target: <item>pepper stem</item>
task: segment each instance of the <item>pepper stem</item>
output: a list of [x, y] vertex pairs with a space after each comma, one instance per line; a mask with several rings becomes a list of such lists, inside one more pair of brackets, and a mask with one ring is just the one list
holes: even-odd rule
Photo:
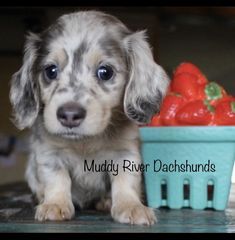
[[231, 104], [231, 108], [233, 113], [235, 113], [235, 101], [232, 101]]
[[220, 86], [216, 83], [214, 82], [210, 82], [210, 83], [206, 85], [205, 90], [206, 95], [208, 100], [215, 100], [221, 98], [222, 98], [223, 94], [222, 96], [222, 90]]
[[207, 98], [205, 101], [204, 99], [204, 103], [209, 111], [213, 113], [215, 112], [215, 108], [211, 105], [210, 106], [210, 102]]

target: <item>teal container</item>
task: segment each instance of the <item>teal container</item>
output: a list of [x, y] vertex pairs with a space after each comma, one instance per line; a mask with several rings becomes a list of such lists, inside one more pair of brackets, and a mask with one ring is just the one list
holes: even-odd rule
[[193, 209], [199, 209], [212, 208], [216, 210], [224, 210], [227, 206], [231, 185], [231, 179], [235, 156], [235, 127], [204, 126], [194, 127], [144, 127], [140, 128], [140, 134], [142, 143], [142, 147], [141, 151], [143, 162], [147, 167], [144, 173], [147, 201], [148, 205], [153, 208], [157, 208], [165, 206], [174, 209], [179, 209], [183, 207], [190, 207]]

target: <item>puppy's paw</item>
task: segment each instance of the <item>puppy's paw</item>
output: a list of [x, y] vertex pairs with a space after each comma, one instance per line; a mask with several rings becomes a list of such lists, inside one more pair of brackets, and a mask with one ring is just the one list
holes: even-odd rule
[[52, 221], [57, 221], [70, 220], [74, 215], [75, 211], [74, 207], [72, 203], [70, 204], [64, 205], [66, 204], [47, 204], [43, 203], [43, 204], [38, 205], [36, 210], [35, 219], [41, 221], [51, 220]]
[[121, 204], [119, 205], [113, 206], [111, 210], [112, 217], [117, 221], [121, 223], [127, 223], [139, 225], [153, 225], [157, 220], [155, 215], [153, 209], [147, 207], [142, 204], [134, 204], [136, 205], [130, 204]]
[[110, 212], [112, 204], [112, 202], [111, 198], [107, 198], [109, 197], [105, 198], [101, 198], [100, 201], [97, 202], [95, 206], [96, 210], [106, 212]]

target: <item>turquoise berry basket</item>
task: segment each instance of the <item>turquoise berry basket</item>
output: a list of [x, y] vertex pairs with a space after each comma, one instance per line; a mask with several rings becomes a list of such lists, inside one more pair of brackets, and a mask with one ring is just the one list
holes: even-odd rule
[[147, 202], [150, 207], [157, 208], [166, 206], [172, 209], [179, 209], [183, 207], [190, 207], [193, 209], [200, 209], [211, 208], [217, 210], [224, 210], [227, 206], [231, 185], [231, 179], [235, 156], [235, 127], [211, 126], [191, 127], [140, 127], [140, 135], [142, 143], [142, 147], [141, 152], [144, 164], [148, 165], [144, 172]]

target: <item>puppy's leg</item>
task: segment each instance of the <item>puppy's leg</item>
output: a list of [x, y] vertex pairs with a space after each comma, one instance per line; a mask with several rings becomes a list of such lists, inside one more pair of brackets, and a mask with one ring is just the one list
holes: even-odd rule
[[110, 212], [112, 204], [112, 202], [111, 197], [109, 192], [106, 196], [101, 197], [101, 199], [97, 202], [95, 206], [96, 210], [104, 212]]
[[74, 207], [72, 202], [71, 191], [71, 180], [66, 170], [62, 169], [52, 171], [51, 169], [44, 168], [40, 170], [40, 178], [43, 179], [44, 191], [44, 197], [41, 203], [37, 206], [35, 218], [40, 221], [51, 220], [59, 221], [63, 220], [67, 220], [72, 218], [75, 212]]
[[[144, 225], [151, 225], [156, 222], [156, 218], [153, 210], [143, 205], [141, 201], [141, 174], [136, 172], [126, 172], [122, 171], [116, 176], [112, 176], [112, 204], [111, 213], [113, 218], [117, 221], [122, 223], [126, 223]], [[131, 159], [130, 157], [125, 159]]]

